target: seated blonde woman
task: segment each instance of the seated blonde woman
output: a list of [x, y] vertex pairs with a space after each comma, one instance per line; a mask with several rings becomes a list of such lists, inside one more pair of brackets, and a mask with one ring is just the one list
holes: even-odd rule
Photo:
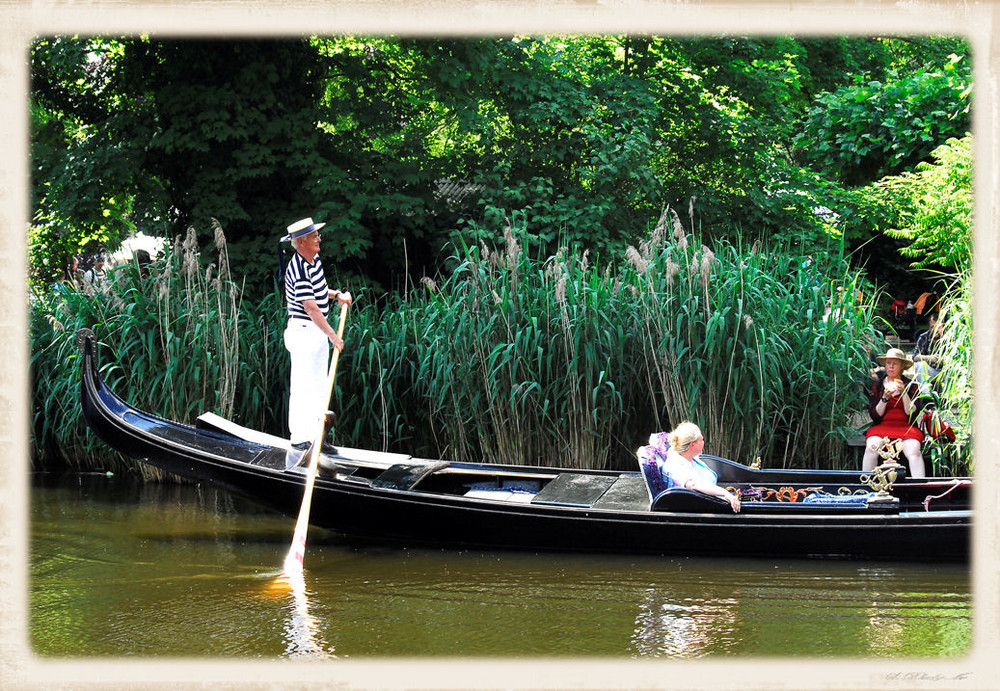
[[717, 475], [700, 460], [700, 455], [704, 448], [704, 438], [699, 427], [690, 421], [681, 422], [672, 432], [652, 434], [649, 441], [667, 487], [677, 486], [725, 499], [736, 513], [740, 511], [740, 501], [738, 496], [717, 485]]

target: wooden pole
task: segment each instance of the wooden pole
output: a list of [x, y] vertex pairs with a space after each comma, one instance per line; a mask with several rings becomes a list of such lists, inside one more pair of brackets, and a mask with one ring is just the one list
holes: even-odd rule
[[[282, 577], [296, 577], [302, 575], [311, 501], [318, 465], [319, 456], [325, 432], [326, 410], [319, 411], [317, 435], [309, 451], [310, 456], [304, 493], [290, 548], [284, 562]], [[340, 350], [334, 348], [327, 379], [327, 395], [325, 399], [328, 403], [332, 396]], [[342, 304], [338, 331], [338, 335], [342, 341], [349, 304]]]

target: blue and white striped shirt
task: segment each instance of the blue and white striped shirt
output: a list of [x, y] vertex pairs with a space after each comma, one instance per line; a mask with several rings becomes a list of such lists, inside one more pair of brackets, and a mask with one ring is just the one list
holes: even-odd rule
[[289, 261], [285, 273], [285, 295], [289, 317], [309, 318], [302, 303], [306, 300], [314, 300], [324, 316], [328, 314], [330, 305], [329, 300], [329, 289], [325, 277], [320, 257], [316, 256], [314, 262], [311, 266], [300, 253], [296, 252]]

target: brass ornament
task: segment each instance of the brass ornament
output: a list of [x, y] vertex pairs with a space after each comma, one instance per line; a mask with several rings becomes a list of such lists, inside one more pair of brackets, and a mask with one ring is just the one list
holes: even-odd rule
[[904, 467], [894, 459], [891, 459], [874, 469], [873, 473], [861, 475], [860, 480], [863, 483], [868, 485], [875, 494], [871, 501], [884, 501], [896, 499], [889, 493], [892, 487], [898, 478], [899, 471]]

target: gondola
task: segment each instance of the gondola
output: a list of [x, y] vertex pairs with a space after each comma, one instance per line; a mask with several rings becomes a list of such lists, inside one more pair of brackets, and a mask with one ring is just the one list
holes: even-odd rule
[[[742, 511], [736, 515], [724, 501], [684, 489], [658, 489], [640, 461], [633, 471], [583, 470], [422, 459], [403, 454], [324, 446], [314, 487], [310, 524], [366, 541], [414, 546], [706, 556], [944, 561], [968, 560], [971, 518], [971, 479], [963, 478], [908, 479], [901, 467], [889, 473], [772, 469], [761, 469], [713, 456], [701, 457], [719, 474], [719, 484], [742, 492]], [[100, 376], [95, 335], [87, 328], [77, 332], [82, 364], [81, 397], [85, 421], [101, 440], [125, 455], [190, 480], [212, 484], [294, 517], [302, 503], [306, 468], [284, 469], [288, 440], [245, 428], [210, 412], [199, 417], [193, 425], [166, 420], [130, 406], [107, 387]]]

